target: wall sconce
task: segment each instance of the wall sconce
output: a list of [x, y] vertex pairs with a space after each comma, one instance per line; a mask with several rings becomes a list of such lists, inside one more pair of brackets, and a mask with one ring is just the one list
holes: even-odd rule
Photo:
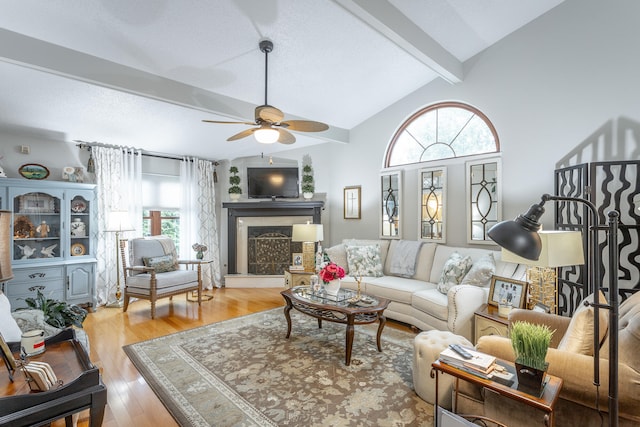
[[303, 264], [305, 272], [315, 272], [315, 243], [323, 240], [323, 224], [312, 224], [308, 222], [305, 224], [294, 224], [292, 228], [292, 241], [299, 242], [303, 242]]

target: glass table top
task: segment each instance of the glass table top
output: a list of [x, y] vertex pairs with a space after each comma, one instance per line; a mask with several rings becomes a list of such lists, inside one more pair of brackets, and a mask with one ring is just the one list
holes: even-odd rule
[[322, 289], [315, 291], [309, 286], [299, 286], [291, 289], [292, 293], [298, 297], [315, 303], [331, 305], [345, 307], [350, 305], [359, 306], [372, 306], [378, 304], [378, 300], [372, 296], [361, 294], [360, 299], [357, 299], [357, 291], [354, 290], [341, 288], [336, 296], [327, 294], [326, 290]]

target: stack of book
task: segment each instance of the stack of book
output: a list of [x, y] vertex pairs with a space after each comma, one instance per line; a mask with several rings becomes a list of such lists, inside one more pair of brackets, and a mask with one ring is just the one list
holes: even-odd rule
[[485, 378], [490, 378], [490, 375], [494, 370], [496, 366], [496, 357], [474, 350], [476, 349], [466, 347], [461, 348], [469, 354], [465, 357], [450, 347], [446, 347], [440, 354], [439, 358], [442, 362], [475, 375]]

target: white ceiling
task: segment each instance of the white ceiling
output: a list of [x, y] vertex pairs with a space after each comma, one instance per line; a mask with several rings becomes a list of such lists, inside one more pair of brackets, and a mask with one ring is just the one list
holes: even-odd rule
[[201, 120], [252, 120], [254, 107], [264, 103], [264, 54], [258, 50], [259, 39], [268, 38], [276, 45], [269, 57], [268, 102], [285, 112], [285, 117], [323, 121], [331, 126], [327, 132], [309, 134], [296, 133], [296, 147], [334, 141], [348, 143], [348, 130], [439, 76], [452, 84], [463, 81], [462, 63], [564, 0], [267, 0], [85, 0], [79, 1], [3, 0], [0, 16], [0, 129], [67, 141], [80, 140], [138, 147], [153, 152], [223, 160], [292, 148], [283, 144], [260, 145], [251, 137], [228, 143], [226, 138], [246, 128], [242, 125], [205, 124]]

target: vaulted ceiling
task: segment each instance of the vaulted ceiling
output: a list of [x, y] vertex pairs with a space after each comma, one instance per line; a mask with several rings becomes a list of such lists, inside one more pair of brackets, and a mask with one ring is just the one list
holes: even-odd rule
[[438, 77], [454, 84], [464, 80], [463, 62], [562, 2], [558, 0], [212, 0], [88, 0], [78, 1], [4, 0], [0, 17], [0, 131], [66, 141], [80, 140], [138, 147], [153, 152], [221, 159], [276, 152], [293, 146], [259, 144], [251, 137], [228, 143], [225, 139], [248, 126], [204, 123], [200, 120], [253, 120], [255, 106], [264, 104], [264, 55], [257, 47], [263, 37], [272, 40], [275, 46], [269, 57], [268, 103], [281, 109], [287, 119], [304, 119], [325, 122], [331, 129], [320, 133], [296, 133], [296, 147], [328, 142], [349, 143], [349, 129]]

